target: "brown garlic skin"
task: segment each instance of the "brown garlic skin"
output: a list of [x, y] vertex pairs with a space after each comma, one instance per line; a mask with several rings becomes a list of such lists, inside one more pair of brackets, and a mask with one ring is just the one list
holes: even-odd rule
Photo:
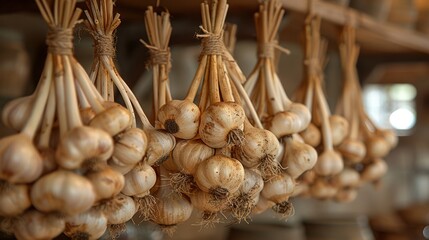
[[285, 148], [284, 153], [281, 164], [287, 173], [294, 179], [298, 178], [302, 174], [306, 171], [312, 169], [315, 165], [317, 161], [317, 153], [315, 149], [309, 145], [295, 140], [294, 138], [289, 137], [285, 139]]
[[71, 217], [66, 218], [66, 227], [64, 233], [67, 236], [73, 239], [84, 239], [93, 240], [98, 239], [104, 234], [107, 229], [107, 219], [103, 212], [97, 209], [92, 208], [87, 211]]
[[216, 213], [223, 210], [227, 208], [227, 201], [213, 201], [213, 200], [212, 196], [208, 193], [204, 191], [200, 190], [196, 190], [194, 193], [189, 196], [191, 202], [193, 207], [198, 210], [204, 212]]
[[4, 182], [0, 182], [0, 216], [9, 217], [13, 217], [23, 213], [25, 210], [31, 206], [31, 204], [28, 185], [24, 184], [11, 184]]
[[35, 181], [42, 174], [43, 166], [42, 158], [32, 141], [26, 134], [17, 134], [0, 139], [0, 178], [11, 183], [29, 183]]
[[31, 199], [34, 206], [37, 209], [44, 212], [52, 212], [57, 211], [69, 215], [73, 215], [88, 211], [94, 203], [96, 199], [96, 194], [90, 181], [86, 178], [69, 171], [63, 170], [59, 170], [45, 175], [35, 182], [31, 190]]
[[152, 129], [145, 130], [148, 140], [148, 145], [146, 154], [144, 158], [144, 161], [151, 166], [155, 165], [156, 166], [161, 165], [169, 156], [171, 152], [174, 148], [176, 144], [176, 140], [174, 136], [164, 131]]
[[84, 125], [89, 125], [91, 121], [96, 115], [96, 114], [92, 108], [90, 107], [86, 108], [83, 108], [79, 109], [80, 117], [81, 115], [81, 120]]
[[295, 187], [295, 182], [293, 178], [287, 174], [286, 173], [282, 173], [282, 174], [276, 176], [266, 181], [263, 189], [261, 193], [262, 197], [275, 203], [280, 203], [288, 200], [290, 196], [293, 192]]
[[389, 144], [384, 138], [377, 135], [373, 135], [366, 139], [365, 144], [366, 142], [367, 156], [368, 156], [372, 158], [382, 158], [386, 156], [389, 152], [390, 148]]
[[155, 170], [150, 166], [146, 164], [140, 164], [134, 168], [124, 176], [125, 180], [125, 185], [123, 189], [122, 188], [122, 193], [128, 196], [144, 197], [149, 194], [151, 189], [156, 183], [157, 177]]
[[214, 155], [199, 164], [195, 173], [194, 179], [200, 189], [206, 192], [210, 193], [216, 198], [220, 199], [224, 199], [235, 192], [239, 189], [244, 180], [244, 169], [242, 165], [238, 160], [220, 155]]
[[200, 110], [198, 106], [192, 102], [188, 100], [172, 100], [161, 107], [158, 112], [158, 121], [161, 125], [161, 127], [178, 138], [185, 139], [192, 139], [197, 135], [199, 126], [200, 116]]
[[110, 135], [102, 130], [85, 126], [81, 126], [73, 129], [66, 133], [62, 138], [56, 151], [56, 159], [58, 164], [63, 168], [73, 170], [81, 167], [85, 160], [97, 161], [104, 162], [108, 160], [112, 154], [114, 149], [113, 140]]
[[148, 139], [144, 131], [138, 128], [130, 128], [119, 134], [115, 138], [114, 149], [111, 161], [115, 162], [118, 165], [134, 165], [141, 161], [146, 153], [148, 145]]
[[[171, 156], [167, 159], [167, 160], [163, 162], [162, 167], [166, 169], [166, 170], [170, 172], [175, 173], [179, 172], [179, 169], [177, 165]], [[176, 149], [178, 145], [178, 143], [175, 148]], [[173, 149], [173, 153], [174, 155], [174, 151]]]
[[17, 98], [5, 104], [2, 111], [2, 121], [6, 127], [14, 129], [16, 131], [21, 131], [29, 118], [30, 114], [31, 114], [32, 110], [33, 103], [35, 99], [33, 95], [25, 96], [26, 97]]
[[132, 117], [130, 112], [124, 107], [118, 104], [107, 108], [102, 112], [98, 114], [90, 121], [89, 126], [101, 129], [111, 135], [109, 136], [114, 136], [128, 128], [132, 126]]
[[152, 221], [158, 224], [166, 227], [171, 226], [182, 223], [189, 219], [191, 215], [193, 210], [193, 206], [189, 200], [181, 195], [175, 192], [170, 187], [166, 186], [160, 188], [160, 189], [155, 196], [157, 200], [156, 201], [155, 209], [153, 214]]
[[320, 154], [318, 158], [317, 162], [314, 168], [314, 171], [320, 176], [330, 176], [335, 175], [339, 173], [343, 170], [344, 166], [343, 159], [342, 161], [341, 155], [334, 150], [326, 150]]
[[64, 231], [65, 227], [65, 220], [57, 214], [50, 214], [42, 213], [36, 210], [29, 210], [19, 217], [15, 222], [14, 227], [14, 231], [15, 237], [19, 240], [39, 240], [52, 239], [59, 235]]
[[322, 137], [321, 136], [321, 131], [312, 123], [310, 123], [306, 129], [304, 131], [300, 132], [300, 136], [304, 139], [305, 143], [306, 143], [313, 147], [317, 147], [321, 142]]
[[[248, 124], [245, 128], [245, 141], [243, 145], [233, 147], [234, 151], [233, 156], [239, 160], [245, 167], [250, 168], [263, 165], [266, 160], [270, 162], [265, 164], [271, 164], [278, 165], [278, 162], [275, 160], [280, 150], [280, 144], [278, 140], [274, 134], [267, 130], [263, 129], [255, 128]], [[263, 175], [265, 170], [260, 168]]]
[[172, 159], [176, 166], [179, 171], [186, 174], [193, 175], [196, 170], [198, 165], [205, 160], [215, 154], [215, 150], [212, 148], [206, 145], [200, 140], [185, 140], [178, 142], [173, 152]]
[[243, 126], [246, 116], [242, 106], [234, 102], [218, 102], [210, 105], [201, 115], [199, 130], [199, 135], [204, 143], [213, 148], [223, 148], [229, 144], [240, 145], [243, 138]]
[[97, 197], [96, 199], [97, 201], [103, 199], [108, 199], [120, 193], [123, 188], [125, 183], [124, 176], [120, 173], [116, 171], [109, 167], [105, 167], [105, 168], [99, 171], [91, 171], [85, 175], [92, 184]]
[[343, 117], [338, 115], [333, 115], [329, 116], [329, 123], [331, 127], [332, 137], [332, 142], [334, 146], [341, 144], [348, 134], [349, 132], [349, 124], [347, 120]]
[[42, 149], [39, 149], [41, 157], [42, 157], [43, 167], [42, 175], [55, 171], [58, 167], [58, 165], [55, 158], [55, 150], [51, 148], [46, 148]]
[[122, 224], [128, 222], [134, 216], [138, 209], [138, 208], [134, 200], [130, 197], [122, 194], [119, 194], [113, 198], [107, 203], [105, 204], [107, 205], [104, 210], [104, 215], [106, 216], [108, 224]]
[[366, 182], [371, 182], [376, 181], [381, 179], [381, 177], [385, 175], [387, 171], [388, 167], [386, 163], [383, 159], [374, 159], [373, 162], [367, 165], [361, 174], [361, 179]]
[[364, 143], [356, 139], [348, 138], [347, 138], [338, 146], [338, 150], [347, 162], [355, 164], [361, 162], [364, 158], [366, 154], [366, 147]]

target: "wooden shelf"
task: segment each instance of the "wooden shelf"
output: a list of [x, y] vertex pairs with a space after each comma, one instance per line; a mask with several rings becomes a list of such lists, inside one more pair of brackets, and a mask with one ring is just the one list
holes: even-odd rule
[[424, 35], [415, 31], [401, 28], [387, 23], [381, 23], [369, 16], [352, 9], [321, 1], [309, 0], [281, 0], [283, 5], [286, 9], [304, 14], [307, 14], [310, 6], [309, 4], [314, 4], [312, 7], [314, 13], [320, 16], [325, 21], [338, 26], [349, 24], [356, 27], [357, 31], [357, 40], [361, 45], [364, 50], [370, 51], [390, 53], [411, 52], [419, 52], [429, 54], [429, 36]]

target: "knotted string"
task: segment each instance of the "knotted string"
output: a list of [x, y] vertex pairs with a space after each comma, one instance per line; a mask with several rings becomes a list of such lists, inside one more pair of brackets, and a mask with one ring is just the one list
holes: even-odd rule
[[108, 56], [114, 58], [115, 54], [114, 39], [112, 35], [101, 34], [95, 31], [90, 31], [92, 36], [94, 40], [94, 52], [95, 56]]
[[48, 50], [49, 52], [54, 54], [69, 55], [73, 54], [73, 30], [71, 29], [67, 29], [56, 27], [51, 27], [48, 32], [46, 40], [46, 44], [48, 45]]
[[275, 50], [278, 50], [286, 54], [290, 54], [290, 52], [288, 49], [284, 48], [279, 45], [277, 40], [276, 40], [261, 44], [258, 45], [258, 56], [261, 58], [269, 58], [274, 59], [275, 55]]
[[202, 47], [201, 56], [204, 55], [215, 55], [224, 56], [227, 50], [224, 43], [222, 34], [214, 34], [208, 31], [201, 26], [200, 27], [200, 28], [203, 32], [203, 34], [197, 34], [197, 38], [202, 38], [201, 43]]
[[166, 65], [169, 70], [171, 66], [171, 55], [170, 48], [165, 49], [161, 49], [157, 47], [150, 45], [141, 39], [140, 41], [147, 49], [148, 47], [149, 55], [149, 64], [150, 66], [159, 65]]

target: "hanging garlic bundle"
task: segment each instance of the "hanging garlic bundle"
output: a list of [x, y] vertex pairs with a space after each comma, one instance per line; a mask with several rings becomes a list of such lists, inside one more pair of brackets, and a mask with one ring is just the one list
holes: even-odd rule
[[[289, 199], [295, 187], [295, 179], [314, 166], [317, 158], [316, 152], [312, 147], [297, 140], [296, 134], [307, 127], [311, 118], [310, 113], [304, 105], [292, 102], [287, 95], [275, 70], [275, 49], [287, 53], [288, 51], [278, 45], [277, 34], [284, 12], [279, 1], [271, 0], [260, 4], [259, 12], [255, 14], [255, 18], [258, 46], [258, 61], [244, 86], [252, 101], [259, 117], [267, 130], [261, 129], [249, 131], [246, 135], [246, 142], [245, 147], [241, 147], [243, 153], [239, 154], [239, 158], [246, 168], [257, 166], [265, 180], [264, 188], [261, 193], [260, 202], [268, 201], [273, 202], [273, 209], [286, 218], [293, 212]], [[251, 159], [246, 157], [251, 153], [258, 151], [261, 147], [268, 149], [270, 154], [261, 159]], [[282, 143], [282, 153], [279, 154], [279, 146], [274, 147], [272, 139], [279, 139]], [[256, 135], [265, 134], [263, 143], [252, 142]], [[262, 212], [263, 208], [257, 211]], [[282, 207], [287, 205], [289, 208]], [[281, 155], [275, 158], [277, 154]]]
[[[153, 211], [155, 201], [154, 197], [150, 194], [150, 189], [155, 185], [156, 179], [156, 174], [152, 166], [161, 164], [169, 155], [175, 145], [175, 141], [174, 137], [167, 133], [157, 130], [151, 125], [136, 98], [119, 74], [113, 60], [114, 55], [113, 34], [120, 23], [119, 14], [113, 15], [113, 3], [111, 0], [107, 1], [100, 1], [98, 5], [96, 0], [86, 1], [90, 11], [85, 11], [88, 19], [85, 23], [93, 36], [95, 44], [95, 57], [91, 76], [101, 94], [105, 98], [113, 100], [113, 96], [115, 87], [119, 90], [120, 94], [132, 116], [132, 122], [131, 127], [119, 132], [114, 136], [115, 142], [115, 147], [112, 158], [108, 162], [109, 166], [118, 171], [124, 175], [124, 185], [122, 198], [123, 205], [116, 196], [104, 204], [107, 206], [103, 208], [108, 216], [115, 212], [119, 214], [125, 214], [124, 217], [115, 217], [115, 222], [111, 222], [111, 217], [108, 218], [112, 235], [117, 235], [119, 231], [113, 231], [124, 229], [123, 225], [134, 215], [133, 211], [138, 209], [144, 220], [148, 220]], [[142, 128], [137, 127], [136, 119], [134, 113], [135, 109], [140, 119]], [[132, 203], [128, 199], [135, 199]], [[131, 207], [133, 203], [137, 206]]]
[[[388, 153], [397, 143], [397, 139], [392, 130], [382, 130], [376, 127], [364, 110], [361, 90], [356, 69], [356, 64], [359, 53], [359, 48], [355, 42], [355, 29], [349, 26], [344, 28], [342, 36], [342, 42], [340, 46], [340, 54], [342, 62], [344, 77], [344, 82], [342, 95], [337, 106], [337, 113], [344, 116], [351, 124], [351, 129], [346, 139], [338, 148], [344, 157], [347, 165], [350, 171], [354, 171], [354, 175], [357, 175], [359, 182], [376, 182], [387, 172], [387, 166], [383, 159]], [[353, 189], [347, 188], [350, 196]], [[342, 197], [347, 196], [343, 189]], [[350, 200], [350, 197], [345, 199]]]
[[[305, 78], [301, 85], [297, 94], [297, 100], [305, 104], [312, 113], [312, 121], [309, 128], [302, 132], [301, 135], [306, 143], [310, 144], [318, 149], [318, 159], [313, 170], [316, 177], [302, 177], [301, 185], [310, 184], [309, 193], [314, 197], [324, 199], [334, 198], [336, 192], [336, 188], [332, 183], [331, 178], [338, 174], [344, 169], [344, 165], [342, 157], [340, 153], [333, 148], [342, 143], [349, 131], [348, 125], [348, 121], [339, 115], [332, 115], [323, 92], [323, 68], [327, 46], [326, 41], [320, 39], [320, 26], [321, 22], [320, 17], [311, 15], [307, 17], [305, 29], [306, 37], [306, 58], [305, 63], [306, 67]], [[321, 141], [314, 141], [318, 135], [320, 135]], [[313, 173], [307, 173], [306, 174], [313, 175]]]

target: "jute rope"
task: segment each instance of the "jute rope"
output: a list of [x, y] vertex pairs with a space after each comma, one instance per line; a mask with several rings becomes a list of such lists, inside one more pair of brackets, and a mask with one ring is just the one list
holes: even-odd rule
[[94, 52], [95, 56], [108, 56], [114, 58], [116, 53], [114, 43], [114, 39], [112, 35], [101, 34], [95, 31], [90, 31], [92, 36], [94, 39]]
[[66, 55], [73, 54], [73, 30], [71, 29], [66, 29], [55, 27], [51, 27], [48, 32], [46, 40], [46, 44], [48, 45], [48, 50], [50, 53], [57, 54]]

